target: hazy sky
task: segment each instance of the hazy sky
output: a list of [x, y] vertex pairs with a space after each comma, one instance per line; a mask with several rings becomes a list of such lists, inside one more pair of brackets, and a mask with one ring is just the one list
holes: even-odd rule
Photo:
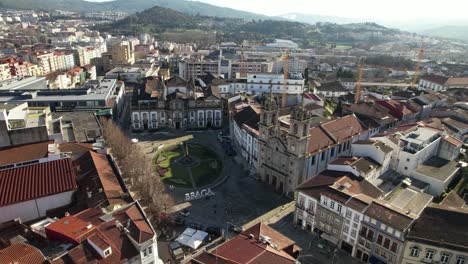
[[291, 0], [199, 0], [199, 1], [221, 6], [229, 7], [242, 10], [269, 15], [278, 15], [286, 13], [295, 12], [305, 13], [319, 15], [326, 15], [355, 18], [368, 18], [377, 20], [400, 21], [419, 19], [430, 20], [466, 20], [467, 16], [468, 4], [468, 0], [446, 0], [442, 1], [430, 0], [394, 0], [390, 1], [376, 0]]

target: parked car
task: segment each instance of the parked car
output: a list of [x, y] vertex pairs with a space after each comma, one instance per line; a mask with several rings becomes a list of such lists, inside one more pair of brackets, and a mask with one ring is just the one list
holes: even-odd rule
[[218, 227], [207, 227], [206, 230], [207, 233], [214, 236], [218, 236], [218, 237], [222, 235], [222, 229]]
[[183, 209], [183, 210], [179, 212], [179, 215], [186, 217], [190, 215], [190, 211], [187, 209]]
[[231, 223], [230, 222], [228, 229], [233, 232], [238, 233], [240, 233], [244, 231], [243, 227], [237, 226]]
[[174, 223], [177, 225], [185, 225], [185, 219], [183, 217], [179, 216], [175, 218]]
[[196, 223], [189, 223], [187, 226], [193, 229], [199, 230], [203, 230], [203, 225]]

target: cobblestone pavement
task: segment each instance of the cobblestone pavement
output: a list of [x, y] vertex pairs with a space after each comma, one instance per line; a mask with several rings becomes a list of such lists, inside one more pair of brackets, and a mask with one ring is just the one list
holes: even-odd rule
[[[176, 136], [172, 136], [159, 133], [143, 134], [133, 134], [132, 137], [139, 139], [139, 144], [148, 155], [147, 160], [152, 160], [154, 153], [153, 149], [158, 147], [162, 143], [167, 144], [173, 141], [175, 137], [188, 136], [191, 142], [201, 144], [210, 148], [218, 154], [224, 164], [223, 175], [218, 180], [226, 180], [211, 190], [216, 194], [214, 196], [184, 203], [185, 193], [197, 190], [203, 189], [203, 186], [197, 189], [181, 188], [176, 188], [171, 191], [177, 203], [177, 209], [187, 208], [191, 213], [186, 219], [186, 223], [198, 223], [205, 227], [210, 226], [220, 227], [226, 230], [228, 223], [232, 223], [238, 226], [242, 226], [252, 220], [284, 205], [288, 204], [291, 200], [274, 191], [274, 189], [266, 185], [249, 175], [244, 163], [239, 162], [239, 157], [236, 158], [225, 155], [223, 150], [217, 139], [217, 135], [220, 131], [201, 131], [203, 132], [185, 133], [181, 133]], [[229, 237], [233, 236], [234, 234], [227, 232]], [[177, 232], [184, 231], [180, 227]], [[166, 250], [160, 246], [160, 251]], [[163, 242], [161, 245], [168, 247]], [[161, 255], [166, 255], [166, 253], [161, 252]]]
[[302, 249], [302, 250], [298, 259], [299, 262], [305, 264], [355, 264], [362, 263], [354, 258], [353, 258], [347, 253], [342, 250], [335, 247], [335, 246], [316, 235], [296, 227], [293, 223], [293, 214], [292, 212], [275, 223], [270, 224], [271, 227], [297, 243]]

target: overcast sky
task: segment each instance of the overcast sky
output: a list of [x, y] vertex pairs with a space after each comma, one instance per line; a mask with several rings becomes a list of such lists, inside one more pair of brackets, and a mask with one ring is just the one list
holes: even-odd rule
[[468, 0], [446, 0], [442, 1], [430, 0], [395, 0], [389, 1], [373, 0], [281, 0], [199, 0], [199, 1], [221, 6], [229, 7], [242, 10], [269, 15], [279, 15], [292, 12], [297, 12], [318, 15], [327, 15], [354, 18], [366, 18], [378, 20], [395, 21], [402, 21], [419, 19], [430, 20], [424, 22], [430, 22], [432, 20], [467, 20]]

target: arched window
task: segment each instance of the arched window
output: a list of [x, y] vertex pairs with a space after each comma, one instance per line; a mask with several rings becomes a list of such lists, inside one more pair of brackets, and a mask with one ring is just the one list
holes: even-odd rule
[[297, 134], [298, 132], [298, 125], [296, 122], [293, 126], [293, 134]]
[[273, 114], [272, 117], [272, 123], [276, 123], [276, 114]]
[[414, 245], [410, 247], [410, 256], [414, 257], [418, 257], [420, 252], [420, 248], [418, 246]]
[[308, 125], [306, 124], [304, 124], [303, 133], [303, 135], [301, 136], [306, 137], [308, 134]]

